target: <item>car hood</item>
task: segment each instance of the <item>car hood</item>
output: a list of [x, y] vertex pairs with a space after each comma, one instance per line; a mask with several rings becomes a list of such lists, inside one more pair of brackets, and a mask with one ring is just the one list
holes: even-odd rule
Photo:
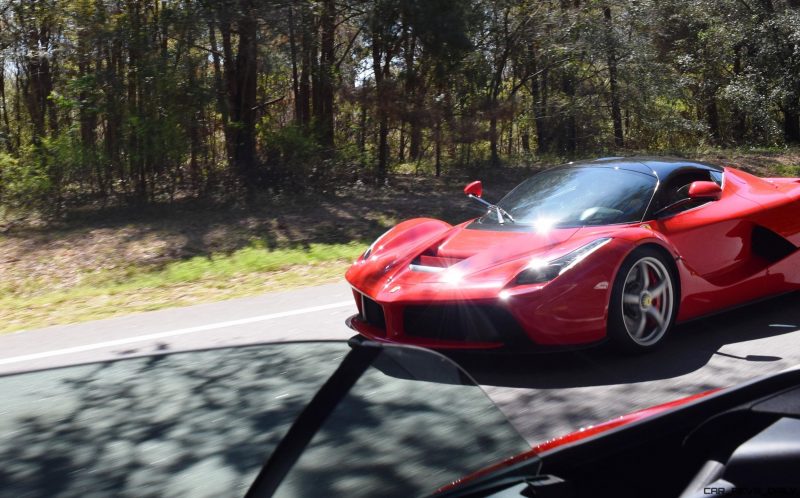
[[465, 260], [485, 266], [520, 257], [533, 252], [544, 252], [567, 241], [577, 232], [580, 228], [560, 228], [543, 231], [528, 230], [508, 231], [500, 231], [471, 228], [473, 224], [455, 226], [444, 238], [426, 250], [442, 257], [460, 260]]
[[534, 259], [546, 259], [557, 256], [571, 248], [579, 232], [585, 232], [583, 228], [557, 228], [545, 231], [527, 230], [513, 230], [499, 231], [471, 228], [469, 222], [439, 232], [434, 236], [375, 253], [369, 259], [358, 262], [348, 273], [348, 279], [351, 283], [357, 281], [361, 290], [374, 295], [396, 285], [423, 285], [469, 279], [475, 283], [503, 286]]

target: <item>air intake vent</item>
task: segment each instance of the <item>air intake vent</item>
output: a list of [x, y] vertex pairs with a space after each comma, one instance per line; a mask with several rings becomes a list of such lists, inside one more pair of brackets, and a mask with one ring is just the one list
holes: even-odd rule
[[753, 227], [752, 238], [752, 249], [754, 254], [765, 259], [771, 263], [777, 262], [796, 251], [798, 249], [793, 244], [778, 234], [766, 228], [757, 225]]
[[385, 317], [383, 309], [378, 303], [362, 294], [362, 319], [369, 324], [382, 330], [386, 329]]
[[404, 311], [404, 329], [407, 335], [438, 340], [469, 342], [501, 342], [507, 345], [516, 344], [527, 342], [527, 338], [515, 318], [506, 310], [498, 306], [461, 304], [463, 305], [454, 305], [407, 306]]
[[463, 260], [459, 258], [437, 256], [433, 251], [427, 251], [412, 261], [410, 268], [415, 271], [420, 271], [432, 273], [440, 272]]

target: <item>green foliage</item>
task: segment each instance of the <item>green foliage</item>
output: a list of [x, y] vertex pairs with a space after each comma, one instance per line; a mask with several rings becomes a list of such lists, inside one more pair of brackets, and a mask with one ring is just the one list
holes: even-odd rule
[[48, 174], [47, 167], [33, 151], [33, 147], [29, 147], [23, 150], [23, 159], [18, 159], [4, 153], [0, 153], [0, 203], [16, 209], [22, 209], [39, 208], [46, 203], [53, 188], [53, 182]]
[[316, 140], [312, 137], [308, 136], [301, 128], [294, 126], [287, 126], [274, 131], [269, 131], [264, 134], [263, 140], [267, 154], [273, 154], [278, 161], [293, 164], [304, 162], [316, 156], [319, 152], [319, 147]]
[[0, 148], [16, 160], [3, 159], [2, 203], [51, 211], [79, 203], [117, 201], [137, 203], [194, 195], [253, 194], [255, 189], [322, 189], [342, 176], [361, 177], [393, 171], [421, 174], [527, 161], [526, 157], [587, 157], [611, 148], [661, 151], [711, 146], [779, 146], [800, 141], [800, 8], [796, 1], [674, 0], [543, 2], [536, 0], [404, 0], [256, 2], [248, 0], [205, 1], [143, 0], [134, 2], [27, 0], [7, 0], [0, 21], [0, 68], [4, 102], [0, 102]]
[[299, 189], [310, 184], [323, 173], [320, 169], [325, 162], [321, 154], [321, 149], [316, 139], [297, 126], [288, 126], [272, 131], [266, 131], [262, 137], [266, 158], [266, 163], [268, 170], [268, 181], [274, 186], [283, 186], [295, 190]]

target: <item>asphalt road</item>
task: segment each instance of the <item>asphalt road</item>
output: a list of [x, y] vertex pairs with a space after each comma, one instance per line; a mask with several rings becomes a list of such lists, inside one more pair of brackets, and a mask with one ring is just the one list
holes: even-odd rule
[[[663, 348], [655, 353], [638, 357], [624, 357], [599, 349], [549, 355], [507, 356], [460, 356], [456, 358], [471, 372], [526, 439], [537, 442], [635, 410], [716, 387], [723, 387], [800, 364], [800, 293], [794, 293], [677, 327]], [[0, 374], [6, 373], [161, 352], [275, 341], [348, 338], [353, 334], [344, 324], [344, 319], [356, 310], [346, 284], [332, 284], [184, 308], [177, 308], [79, 324], [52, 327], [0, 336]]]

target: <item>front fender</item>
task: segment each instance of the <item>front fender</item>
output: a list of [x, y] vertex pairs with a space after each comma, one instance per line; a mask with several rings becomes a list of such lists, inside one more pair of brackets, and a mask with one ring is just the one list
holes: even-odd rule
[[380, 257], [384, 254], [397, 251], [401, 248], [405, 248], [418, 244], [420, 240], [428, 241], [439, 237], [452, 228], [452, 225], [440, 220], [428, 218], [417, 218], [404, 221], [393, 227], [380, 237], [375, 242], [372, 246], [372, 253], [369, 257]]
[[650, 244], [659, 246], [671, 255], [674, 260], [682, 259], [679, 251], [673, 246], [663, 234], [651, 228], [649, 224], [645, 223], [639, 227], [627, 229], [624, 232], [613, 235], [614, 237], [629, 241], [633, 243], [632, 249], [643, 245]]
[[440, 239], [454, 227], [444, 221], [428, 218], [417, 218], [402, 222], [388, 231], [376, 240], [364, 254], [348, 270], [345, 275], [346, 280], [353, 286], [373, 296], [381, 286], [392, 268], [410, 259]]

